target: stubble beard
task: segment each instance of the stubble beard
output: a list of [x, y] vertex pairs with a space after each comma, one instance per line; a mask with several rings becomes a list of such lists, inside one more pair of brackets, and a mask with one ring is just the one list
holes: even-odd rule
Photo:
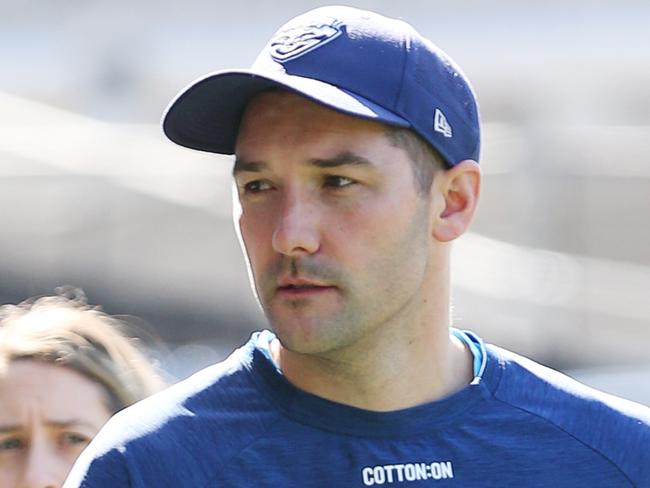
[[[359, 308], [354, 306], [350, 280], [340, 271], [330, 264], [317, 263], [313, 258], [297, 258], [281, 257], [255, 279], [257, 297], [263, 311], [276, 335], [284, 348], [295, 353], [323, 355], [342, 346], [346, 342], [346, 337], [357, 328], [360, 321]], [[336, 287], [334, 291], [328, 292], [328, 296], [290, 300], [283, 300], [276, 296], [278, 276], [286, 274], [322, 282]]]
[[[353, 275], [342, 270], [334, 264], [317, 261], [315, 257], [293, 258], [282, 256], [258, 274], [253, 273], [257, 300], [284, 348], [294, 352], [332, 358], [346, 350], [351, 353], [368, 341], [373, 342], [373, 335], [390, 323], [402, 322], [417, 299], [417, 289], [421, 287], [427, 262], [427, 257], [411, 251], [421, 248], [423, 253], [427, 238], [426, 229], [427, 207], [423, 204], [417, 211], [407, 232], [403, 234], [400, 242], [395, 242], [381, 253], [387, 259], [371, 263], [363, 270], [357, 269]], [[321, 298], [298, 300], [282, 303], [276, 295], [278, 277], [286, 274], [314, 280], [336, 286], [336, 302], [329, 308], [318, 302]], [[412, 243], [422, 241], [414, 249]], [[393, 330], [392, 334], [399, 334], [401, 330]], [[383, 287], [377, 287], [377, 283], [384, 283]], [[411, 266], [405, 266], [406, 262], [411, 262]]]

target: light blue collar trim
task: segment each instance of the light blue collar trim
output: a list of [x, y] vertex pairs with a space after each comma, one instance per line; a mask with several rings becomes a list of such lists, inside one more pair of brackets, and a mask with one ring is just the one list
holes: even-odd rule
[[272, 355], [271, 350], [271, 345], [272, 341], [276, 338], [275, 334], [269, 330], [262, 330], [262, 331], [255, 333], [254, 337], [257, 349], [259, 349], [269, 361], [270, 363], [274, 365], [277, 371], [281, 374], [283, 374], [279, 367]]
[[473, 356], [473, 374], [474, 378], [470, 384], [479, 384], [486, 367], [487, 359], [487, 355], [483, 341], [473, 333], [470, 331], [462, 330], [451, 327], [450, 332], [461, 341], [468, 346]]
[[[478, 384], [480, 381], [485, 369], [487, 360], [487, 355], [483, 341], [470, 331], [462, 330], [453, 327], [449, 329], [452, 334], [468, 346], [473, 356], [473, 379], [471, 384]], [[283, 374], [272, 356], [270, 347], [272, 342], [276, 336], [271, 330], [264, 330], [255, 334], [256, 346], [275, 367], [278, 373]]]

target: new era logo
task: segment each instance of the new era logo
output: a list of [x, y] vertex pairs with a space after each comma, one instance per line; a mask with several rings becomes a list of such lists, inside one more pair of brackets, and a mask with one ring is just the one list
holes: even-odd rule
[[434, 130], [437, 132], [442, 133], [445, 137], [450, 138], [452, 137], [452, 127], [451, 127], [442, 111], [437, 108], [436, 107], [434, 115]]

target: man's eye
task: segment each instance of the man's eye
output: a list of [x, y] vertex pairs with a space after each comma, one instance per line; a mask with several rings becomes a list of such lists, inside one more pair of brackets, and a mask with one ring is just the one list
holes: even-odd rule
[[19, 449], [25, 447], [25, 443], [21, 439], [17, 438], [9, 438], [7, 439], [0, 440], [0, 452], [5, 451]]
[[270, 184], [264, 181], [260, 180], [256, 180], [247, 183], [243, 185], [243, 188], [246, 193], [256, 193], [267, 190], [271, 188]]
[[61, 443], [68, 446], [75, 446], [81, 444], [86, 444], [90, 442], [90, 438], [85, 435], [73, 432], [66, 432], [61, 435]]
[[332, 175], [327, 175], [325, 178], [325, 186], [330, 187], [339, 188], [343, 188], [354, 184], [356, 182], [350, 178], [344, 176]]

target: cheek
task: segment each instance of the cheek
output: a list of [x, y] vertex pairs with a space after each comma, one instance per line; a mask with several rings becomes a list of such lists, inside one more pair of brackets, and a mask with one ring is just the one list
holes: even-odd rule
[[381, 276], [397, 273], [401, 270], [412, 272], [421, 268], [428, 253], [427, 225], [424, 207], [405, 212], [403, 206], [389, 205], [369, 211], [360, 211], [346, 214], [344, 218], [338, 220], [336, 226], [343, 252], [347, 255], [350, 265], [355, 267], [364, 266], [370, 274]]
[[239, 221], [239, 226], [243, 243], [249, 256], [259, 253], [265, 247], [270, 247], [272, 234], [272, 227], [270, 224], [270, 218], [262, 218], [258, 215], [251, 213], [247, 215], [243, 213]]
[[386, 247], [390, 247], [393, 242], [402, 240], [405, 233], [410, 233], [414, 216], [398, 205], [393, 205], [389, 202], [382, 202], [384, 205], [360, 205], [354, 208], [339, 209], [339, 211], [331, 215], [329, 229], [336, 232], [344, 242], [347, 248], [360, 246], [366, 253], [374, 249], [379, 250]]

